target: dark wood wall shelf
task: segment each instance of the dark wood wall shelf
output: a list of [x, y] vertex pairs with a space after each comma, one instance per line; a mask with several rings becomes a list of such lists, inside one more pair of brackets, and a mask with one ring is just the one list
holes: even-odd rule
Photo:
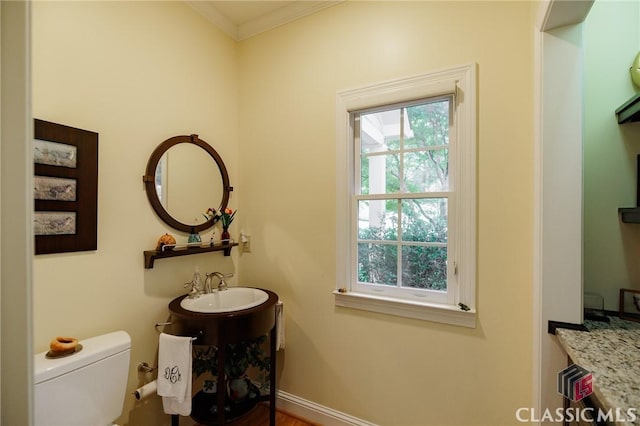
[[619, 208], [618, 211], [620, 215], [622, 222], [627, 223], [640, 223], [640, 208]]
[[230, 256], [232, 247], [238, 246], [238, 243], [217, 244], [212, 246], [203, 246], [183, 248], [163, 251], [154, 250], [144, 251], [144, 260], [146, 269], [152, 269], [156, 259], [160, 259], [190, 255], [210, 252], [223, 251], [225, 256]]
[[640, 93], [635, 95], [622, 105], [615, 111], [617, 118], [619, 124], [638, 121], [640, 120]]

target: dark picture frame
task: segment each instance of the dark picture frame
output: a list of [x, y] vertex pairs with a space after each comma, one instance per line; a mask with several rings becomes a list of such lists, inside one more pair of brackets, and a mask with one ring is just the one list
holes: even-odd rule
[[619, 317], [622, 319], [638, 322], [640, 322], [640, 290], [626, 289], [620, 289], [619, 298]]
[[98, 180], [98, 133], [38, 119], [34, 119], [34, 218], [35, 254], [43, 254], [97, 250], [97, 202]]

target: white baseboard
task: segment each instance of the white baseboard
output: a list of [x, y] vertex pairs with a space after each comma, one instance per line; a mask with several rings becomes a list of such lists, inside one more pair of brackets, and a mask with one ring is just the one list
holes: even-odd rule
[[276, 405], [278, 409], [298, 417], [305, 419], [323, 426], [377, 426], [377, 425], [330, 408], [280, 390], [276, 392]]

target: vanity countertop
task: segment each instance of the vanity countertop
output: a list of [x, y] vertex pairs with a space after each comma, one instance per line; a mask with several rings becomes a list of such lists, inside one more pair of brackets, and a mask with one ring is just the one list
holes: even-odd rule
[[632, 422], [615, 423], [626, 425], [640, 425], [640, 323], [622, 320], [616, 317], [610, 317], [611, 323], [592, 321], [584, 321], [589, 332], [564, 329], [557, 329], [556, 333], [561, 344], [573, 362], [589, 371], [593, 374], [593, 392], [605, 411], [618, 408], [625, 412], [630, 408], [634, 408], [638, 419]]

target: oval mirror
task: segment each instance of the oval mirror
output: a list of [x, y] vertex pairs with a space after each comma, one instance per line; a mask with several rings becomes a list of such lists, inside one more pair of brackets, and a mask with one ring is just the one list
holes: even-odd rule
[[147, 165], [146, 173], [143, 178], [148, 199], [156, 214], [168, 225], [175, 229], [185, 232], [201, 232], [214, 225], [215, 219], [205, 220], [204, 214], [208, 208], [215, 208], [219, 211], [226, 208], [232, 188], [229, 184], [229, 180], [226, 168], [219, 154], [208, 144], [196, 135], [172, 137], [163, 142], [153, 151]]

